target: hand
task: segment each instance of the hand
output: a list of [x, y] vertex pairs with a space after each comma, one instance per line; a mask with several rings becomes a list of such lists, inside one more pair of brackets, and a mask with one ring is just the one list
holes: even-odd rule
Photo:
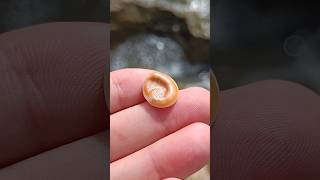
[[215, 143], [211, 145], [212, 158], [211, 179], [262, 180], [285, 180], [320, 179], [320, 173], [319, 169], [320, 161], [320, 133], [319, 129], [320, 125], [320, 96], [309, 89], [299, 84], [291, 82], [279, 80], [269, 80], [258, 82], [224, 91], [222, 91], [219, 101], [219, 110], [217, 118], [211, 129], [212, 141]]
[[96, 134], [107, 129], [107, 107], [104, 99], [103, 86], [103, 76], [108, 59], [107, 37], [108, 25], [101, 23], [49, 23], [25, 28], [2, 34], [0, 38], [0, 166], [0, 179], [6, 179], [10, 180], [19, 179], [35, 180], [66, 179], [86, 180], [107, 179], [106, 161], [107, 161], [106, 134]]
[[190, 175], [202, 167], [209, 161], [210, 147], [210, 129], [208, 125], [210, 117], [210, 96], [207, 90], [200, 88], [190, 88], [181, 90], [176, 104], [168, 108], [161, 109], [150, 106], [144, 99], [142, 93], [142, 85], [145, 78], [153, 71], [142, 69], [124, 69], [116, 71], [110, 73], [110, 109], [111, 113], [110, 120], [110, 180], [155, 180], [175, 177], [183, 179]]

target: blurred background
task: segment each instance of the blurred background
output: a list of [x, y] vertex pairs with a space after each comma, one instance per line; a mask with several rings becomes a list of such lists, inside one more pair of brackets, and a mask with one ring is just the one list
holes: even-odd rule
[[108, 16], [109, 3], [105, 0], [44, 0], [0, 0], [0, 33], [24, 27], [47, 22], [60, 21], [90, 21], [107, 22], [109, 21]]
[[154, 69], [171, 75], [177, 82], [180, 88], [192, 86], [200, 86], [209, 89], [210, 84], [208, 71], [209, 73], [210, 18], [210, 0], [115, 0], [111, 0], [110, 8], [111, 12], [111, 70], [115, 70], [127, 67], [136, 67]]
[[[168, 74], [174, 78], [180, 88], [184, 88], [192, 86], [199, 86], [208, 89], [210, 88], [209, 72], [210, 68], [209, 58], [210, 34], [210, 0], [111, 0], [110, 6], [111, 16], [111, 31], [110, 35], [111, 39], [111, 71], [127, 67], [143, 68], [154, 69]], [[210, 180], [209, 164], [188, 178], [186, 180]]]
[[240, 1], [232, 0], [215, 0], [211, 5], [212, 14], [211, 15], [212, 21], [211, 28], [212, 32], [211, 61], [213, 68], [221, 89], [228, 89], [264, 79], [283, 79], [300, 83], [318, 93], [320, 93], [320, 20], [320, 7], [317, 1], [272, 0], [263, 0], [259, 1], [247, 0]]

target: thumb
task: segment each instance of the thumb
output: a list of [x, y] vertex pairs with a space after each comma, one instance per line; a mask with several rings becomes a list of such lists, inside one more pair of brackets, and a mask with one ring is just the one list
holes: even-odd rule
[[0, 145], [0, 167], [7, 165], [69, 142], [95, 133], [106, 128], [107, 109], [103, 91], [103, 73], [108, 60], [108, 25], [101, 23], [51, 23], [34, 26], [6, 33], [0, 36]]

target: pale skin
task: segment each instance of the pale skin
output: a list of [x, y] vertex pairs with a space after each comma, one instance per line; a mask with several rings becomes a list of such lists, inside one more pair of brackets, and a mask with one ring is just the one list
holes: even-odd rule
[[110, 180], [145, 180], [180, 179], [184, 179], [201, 168], [209, 161], [210, 153], [210, 129], [209, 125], [210, 113], [210, 98], [209, 91], [196, 87], [180, 90], [179, 96], [177, 102], [173, 106], [161, 109], [150, 106], [145, 100], [142, 93], [142, 86], [145, 78], [154, 71], [143, 69], [123, 69], [110, 73], [110, 169]]

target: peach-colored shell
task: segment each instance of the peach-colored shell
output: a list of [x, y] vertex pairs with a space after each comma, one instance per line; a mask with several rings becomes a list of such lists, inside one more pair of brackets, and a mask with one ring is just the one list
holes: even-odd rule
[[172, 105], [176, 102], [179, 92], [179, 89], [175, 81], [169, 76], [165, 74], [157, 72], [151, 74], [150, 75], [145, 81], [143, 85], [143, 95], [146, 100], [153, 106], [159, 108], [163, 108], [168, 107]]

